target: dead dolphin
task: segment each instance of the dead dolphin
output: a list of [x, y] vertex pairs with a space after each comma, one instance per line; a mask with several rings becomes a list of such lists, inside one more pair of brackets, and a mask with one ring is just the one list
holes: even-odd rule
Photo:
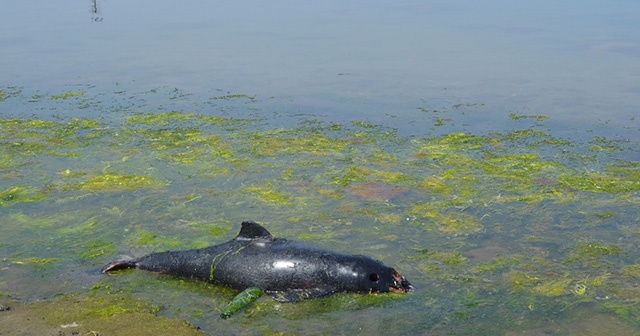
[[300, 242], [275, 238], [262, 226], [253, 222], [243, 222], [240, 232], [234, 239], [222, 244], [194, 250], [155, 253], [133, 260], [112, 262], [101, 269], [103, 273], [126, 268], [134, 268], [204, 281], [241, 290], [253, 290], [258, 288], [282, 302], [294, 302], [306, 299], [325, 297], [339, 292], [370, 293], [396, 292], [405, 293], [413, 290], [413, 286], [393, 268], [389, 267], [374, 259], [366, 256], [341, 254]]

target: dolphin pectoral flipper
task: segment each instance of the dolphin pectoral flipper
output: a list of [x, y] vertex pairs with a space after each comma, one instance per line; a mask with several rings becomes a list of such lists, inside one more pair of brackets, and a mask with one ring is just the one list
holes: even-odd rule
[[101, 269], [101, 273], [105, 273], [105, 274], [111, 271], [130, 268], [136, 268], [137, 265], [135, 260], [130, 260], [128, 261], [118, 261], [110, 263], [105, 266]]
[[332, 286], [323, 286], [321, 287], [306, 289], [291, 289], [286, 291], [270, 292], [274, 299], [279, 302], [288, 303], [298, 302], [303, 300], [310, 299], [325, 297], [337, 292], [337, 289]]

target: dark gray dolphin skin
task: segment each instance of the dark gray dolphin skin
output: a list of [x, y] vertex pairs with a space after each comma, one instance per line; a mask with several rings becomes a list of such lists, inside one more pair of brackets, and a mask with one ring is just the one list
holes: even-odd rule
[[283, 302], [295, 302], [301, 300], [328, 296], [338, 292], [372, 293], [394, 292], [405, 293], [413, 290], [413, 286], [394, 269], [368, 256], [341, 254], [300, 242], [275, 238], [262, 226], [253, 222], [243, 222], [242, 227], [237, 237], [225, 243], [201, 249], [182, 251], [154, 253], [134, 260], [112, 262], [101, 269], [103, 273], [126, 268], [133, 268], [199, 280], [240, 290], [256, 287], [271, 295], [277, 300]]

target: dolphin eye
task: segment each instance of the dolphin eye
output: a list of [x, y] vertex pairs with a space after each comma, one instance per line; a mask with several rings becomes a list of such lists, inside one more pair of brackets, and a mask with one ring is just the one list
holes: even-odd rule
[[379, 275], [375, 273], [373, 273], [369, 275], [369, 277], [370, 281], [375, 282], [377, 282], [379, 279]]

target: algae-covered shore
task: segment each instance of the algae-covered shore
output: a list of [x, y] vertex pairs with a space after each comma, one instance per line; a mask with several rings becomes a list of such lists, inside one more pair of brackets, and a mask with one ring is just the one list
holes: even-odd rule
[[[441, 111], [422, 105], [424, 132], [404, 134], [391, 125], [368, 120], [332, 121], [311, 115], [280, 112], [272, 119], [253, 95], [229, 93], [197, 99], [173, 89], [137, 93], [88, 87], [72, 91], [35, 93], [19, 87], [1, 87], [0, 92], [0, 258], [0, 334], [157, 334], [258, 334], [383, 332], [387, 334], [490, 334], [500, 322], [503, 334], [523, 332], [533, 335], [551, 326], [574, 335], [593, 319], [624, 334], [640, 331], [640, 304], [638, 297], [640, 222], [640, 144], [637, 139], [619, 139], [589, 129], [587, 138], [573, 139], [557, 134], [548, 115], [505, 112], [496, 129], [477, 130], [464, 126], [466, 118], [482, 105], [468, 104]], [[400, 270], [419, 290], [404, 296], [343, 295], [291, 305], [278, 303], [265, 296], [229, 321], [217, 317], [236, 292], [224, 288], [131, 270], [107, 276], [97, 272], [106, 262], [156, 251], [198, 248], [226, 241], [235, 235], [242, 220], [261, 221], [275, 236], [304, 240], [342, 252], [371, 255]]]

